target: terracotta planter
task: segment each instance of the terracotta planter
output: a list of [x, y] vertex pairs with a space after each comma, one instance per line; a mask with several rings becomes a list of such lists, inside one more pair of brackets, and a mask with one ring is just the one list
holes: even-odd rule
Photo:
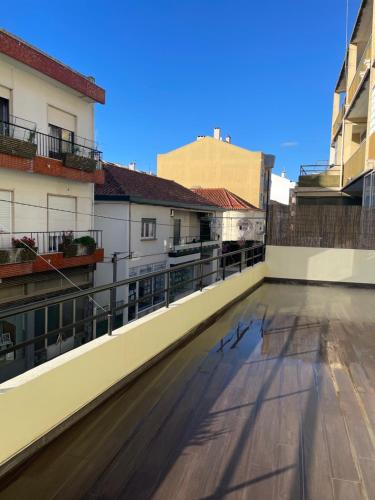
[[61, 248], [64, 254], [64, 257], [69, 258], [81, 256], [91, 255], [95, 252], [96, 248], [96, 244], [90, 245], [84, 245], [76, 243], [72, 243]]
[[76, 155], [72, 153], [65, 153], [63, 157], [63, 162], [65, 166], [89, 172], [95, 172], [97, 165], [97, 160]]
[[35, 157], [37, 149], [37, 145], [31, 142], [21, 140], [4, 135], [0, 135], [0, 152], [3, 153], [30, 159]]
[[[25, 262], [30, 262], [36, 260], [36, 254], [32, 251], [26, 248], [13, 248], [9, 249], [0, 249], [0, 264], [11, 264]], [[33, 251], [38, 251], [35, 247]]]

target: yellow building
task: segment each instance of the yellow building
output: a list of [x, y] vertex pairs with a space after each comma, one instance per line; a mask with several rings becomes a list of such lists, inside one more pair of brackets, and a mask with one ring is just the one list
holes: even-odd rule
[[373, 172], [375, 163], [375, 38], [373, 34], [375, 25], [373, 4], [375, 0], [363, 0], [361, 4], [334, 91], [329, 163], [325, 165], [306, 165], [301, 167], [299, 182], [296, 191], [298, 203], [339, 204], [362, 204], [372, 207], [375, 203], [375, 178]]
[[274, 164], [275, 157], [261, 152], [254, 152], [232, 144], [229, 135], [223, 141], [220, 136], [220, 129], [216, 128], [213, 137], [205, 136], [198, 136], [196, 141], [164, 154], [159, 154], [157, 158], [157, 174], [161, 177], [173, 180], [182, 185], [189, 188], [226, 188], [258, 208], [265, 208], [268, 200], [270, 172]]

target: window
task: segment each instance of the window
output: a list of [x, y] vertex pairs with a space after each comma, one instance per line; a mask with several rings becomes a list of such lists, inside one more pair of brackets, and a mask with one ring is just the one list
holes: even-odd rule
[[142, 219], [141, 238], [144, 239], [156, 239], [156, 219]]
[[49, 143], [49, 153], [50, 157], [54, 158], [59, 159], [63, 153], [73, 153], [74, 132], [62, 128], [55, 125], [49, 124], [49, 136], [50, 134]]

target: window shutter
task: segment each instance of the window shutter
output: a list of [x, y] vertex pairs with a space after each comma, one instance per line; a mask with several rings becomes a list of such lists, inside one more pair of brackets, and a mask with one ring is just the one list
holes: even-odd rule
[[[48, 195], [48, 208], [60, 210], [48, 210], [48, 231], [76, 231], [76, 198], [72, 197], [59, 196], [55, 195]], [[58, 211], [63, 210], [65, 211]]]

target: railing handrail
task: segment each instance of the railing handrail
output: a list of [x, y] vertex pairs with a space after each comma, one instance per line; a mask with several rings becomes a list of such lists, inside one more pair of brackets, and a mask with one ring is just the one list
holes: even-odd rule
[[258, 249], [264, 249], [265, 244], [259, 244], [230, 252], [217, 256], [203, 259], [174, 266], [170, 268], [138, 276], [117, 281], [113, 283], [97, 286], [89, 289], [69, 293], [59, 297], [53, 297], [27, 304], [12, 307], [4, 311], [0, 311], [0, 320], [19, 314], [23, 314], [47, 307], [66, 302], [71, 300], [94, 295], [98, 293], [107, 291], [111, 292], [119, 287], [124, 286], [144, 280], [163, 275], [169, 276], [176, 272], [193, 266], [206, 264], [232, 256], [241, 255], [246, 252]]
[[326, 172], [333, 167], [339, 165], [331, 164], [324, 165], [318, 164], [306, 164], [300, 166], [300, 176], [307, 175], [320, 174]]
[[[45, 137], [49, 138], [54, 141], [79, 147], [87, 149], [101, 155], [102, 153], [98, 148], [97, 144], [89, 139], [84, 138], [74, 134], [74, 141], [70, 141], [53, 136], [40, 131], [36, 129], [33, 129], [19, 125], [10, 121], [0, 120], [0, 124], [5, 124], [3, 125], [14, 127], [30, 132], [30, 136], [32, 140], [25, 141], [35, 144], [37, 143], [37, 136]], [[80, 143], [75, 139], [80, 139], [83, 141], [91, 143], [91, 147]], [[18, 117], [14, 117], [14, 118], [22, 119]]]

